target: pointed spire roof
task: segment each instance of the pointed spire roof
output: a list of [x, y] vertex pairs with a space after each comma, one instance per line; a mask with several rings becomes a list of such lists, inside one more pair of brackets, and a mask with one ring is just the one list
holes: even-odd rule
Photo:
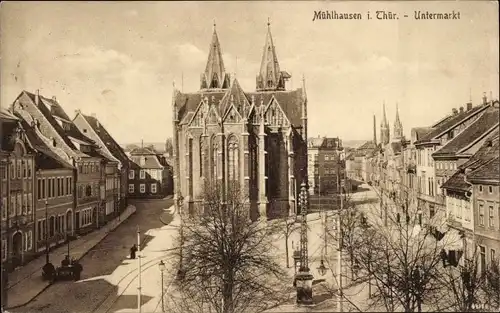
[[[257, 89], [273, 89], [284, 88], [283, 79], [278, 60], [277, 55], [273, 41], [271, 32], [269, 18], [267, 25], [268, 28], [261, 63], [260, 69], [257, 81]], [[290, 78], [288, 73], [286, 78]]]
[[384, 100], [383, 105], [383, 117], [381, 123], [382, 126], [384, 126], [388, 125], [387, 119], [386, 117], [385, 102]]
[[[205, 71], [202, 76], [202, 88], [223, 88], [224, 84], [226, 81], [226, 75], [225, 68], [222, 56], [221, 48], [216, 30], [216, 25], [214, 21], [214, 26], [211, 44], [210, 45], [208, 58], [206, 66]], [[205, 86], [203, 83], [203, 77], [205, 81]]]
[[401, 124], [400, 120], [399, 115], [398, 103], [396, 103], [396, 114], [395, 121], [395, 125], [399, 125]]

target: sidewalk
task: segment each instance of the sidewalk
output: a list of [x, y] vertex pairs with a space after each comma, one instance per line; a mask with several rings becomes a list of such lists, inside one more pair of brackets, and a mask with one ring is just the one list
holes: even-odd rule
[[[8, 309], [20, 307], [30, 302], [50, 286], [50, 282], [42, 280], [42, 268], [45, 264], [45, 255], [41, 255], [24, 266], [9, 274], [8, 295]], [[70, 252], [71, 256], [78, 260], [85, 256], [88, 252], [107, 236], [107, 234], [117, 228], [123, 221], [127, 220], [130, 216], [136, 212], [136, 208], [130, 204], [122, 214], [101, 228], [97, 230], [70, 242]], [[58, 267], [67, 253], [67, 245], [63, 245], [53, 250], [50, 254], [51, 263]]]

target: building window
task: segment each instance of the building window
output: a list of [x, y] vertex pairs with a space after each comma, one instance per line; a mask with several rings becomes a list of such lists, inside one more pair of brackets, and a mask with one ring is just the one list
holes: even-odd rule
[[490, 194], [493, 193], [493, 186], [489, 185], [491, 186], [488, 186], [488, 189]]
[[490, 205], [489, 208], [489, 227], [494, 228], [495, 225], [494, 220], [494, 209], [492, 205]]
[[140, 193], [145, 193], [145, 184], [140, 184]]
[[490, 252], [490, 257], [491, 263], [497, 262], [496, 261], [496, 257], [495, 253], [496, 253], [495, 249], [491, 249]]
[[231, 136], [228, 142], [228, 158], [229, 180], [232, 181], [238, 181], [239, 167], [239, 157], [238, 159], [239, 153], [238, 139], [234, 136]]
[[479, 185], [479, 192], [481, 192], [482, 194], [483, 190], [483, 186], [481, 185]]
[[479, 225], [484, 226], [484, 208], [483, 204], [479, 204]]
[[211, 157], [212, 171], [212, 179], [215, 180], [218, 178], [218, 170], [217, 166], [218, 158], [218, 151], [219, 149], [217, 140], [215, 136], [212, 139], [212, 153]]
[[128, 188], [129, 193], [134, 193], [134, 184], [130, 184], [129, 183]]
[[[201, 137], [200, 135], [199, 148], [199, 167], [200, 171], [199, 176], [202, 177], [203, 177], [203, 172], [204, 156], [205, 144], [203, 134]], [[159, 177], [158, 179], [160, 179]]]
[[140, 179], [145, 179], [145, 171], [141, 169], [140, 172]]
[[89, 208], [90, 209], [85, 209], [81, 211], [81, 226], [84, 227], [92, 224], [93, 216], [92, 217], [93, 209]]
[[152, 193], [156, 193], [157, 191], [157, 185], [156, 183], [152, 183], [151, 186], [151, 191]]
[[480, 267], [482, 273], [483, 271], [483, 274], [486, 269], [486, 248], [483, 246], [479, 246], [480, 250]]
[[1, 211], [2, 217], [3, 218], [1, 219], [6, 220], [7, 216], [7, 198], [5, 197], [3, 197], [2, 200], [1, 208], [2, 212]]
[[7, 258], [7, 248], [6, 239], [2, 239], [1, 244], [2, 261], [5, 261]]
[[129, 173], [128, 178], [130, 179], [134, 179], [135, 173], [135, 171], [133, 170], [129, 170]]

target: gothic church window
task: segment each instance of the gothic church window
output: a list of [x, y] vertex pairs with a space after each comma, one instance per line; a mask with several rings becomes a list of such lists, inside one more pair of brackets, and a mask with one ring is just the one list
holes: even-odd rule
[[203, 177], [203, 173], [204, 157], [204, 150], [205, 145], [203, 136], [200, 136], [199, 147], [199, 165], [200, 171], [199, 176], [202, 177]]
[[212, 171], [212, 179], [215, 180], [217, 179], [218, 175], [217, 163], [218, 161], [218, 151], [219, 149], [217, 140], [215, 136], [212, 139], [212, 153], [211, 157]]
[[238, 180], [239, 168], [238, 163], [239, 165], [239, 157], [238, 159], [239, 149], [238, 140], [235, 136], [231, 136], [228, 142], [228, 161], [229, 177], [229, 181], [236, 181]]

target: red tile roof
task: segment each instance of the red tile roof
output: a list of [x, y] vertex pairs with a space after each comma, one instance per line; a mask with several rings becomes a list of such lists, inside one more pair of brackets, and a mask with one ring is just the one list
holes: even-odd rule
[[488, 107], [476, 121], [471, 124], [454, 138], [448, 142], [440, 149], [433, 153], [433, 156], [444, 156], [455, 155], [468, 146], [478, 140], [492, 131], [492, 127], [498, 127], [499, 119], [499, 109], [494, 107]]

